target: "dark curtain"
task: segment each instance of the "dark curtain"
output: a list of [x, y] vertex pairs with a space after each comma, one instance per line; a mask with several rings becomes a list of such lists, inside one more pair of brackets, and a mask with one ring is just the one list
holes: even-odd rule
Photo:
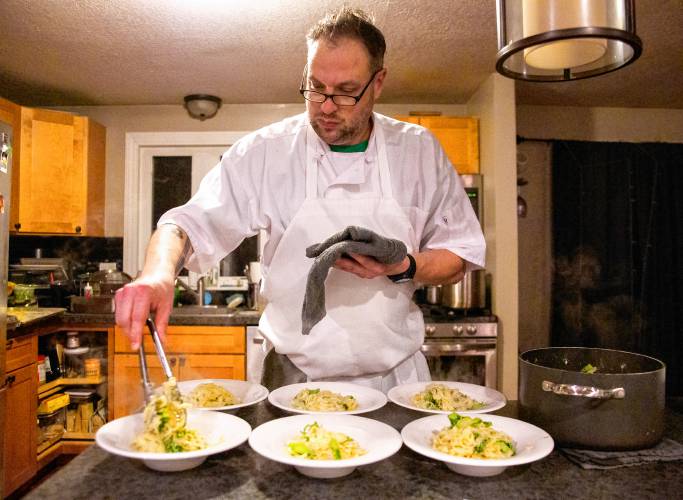
[[683, 396], [683, 144], [639, 143], [611, 143], [554, 141], [552, 151], [554, 276], [551, 345], [599, 347], [627, 350], [656, 357], [667, 364], [667, 396]]

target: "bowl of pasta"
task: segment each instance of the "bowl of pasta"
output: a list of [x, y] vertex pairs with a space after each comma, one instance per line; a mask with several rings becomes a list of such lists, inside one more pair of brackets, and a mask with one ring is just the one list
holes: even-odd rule
[[381, 391], [351, 383], [339, 382], [309, 382], [288, 385], [279, 388], [271, 392], [268, 397], [269, 402], [279, 408], [292, 413], [315, 414], [333, 413], [338, 414], [359, 414], [376, 410], [387, 404], [387, 398]]
[[430, 413], [448, 414], [454, 412], [484, 413], [491, 412], [504, 407], [507, 401], [505, 396], [500, 392], [485, 386], [453, 381], [433, 381], [431, 382], [422, 382], [399, 385], [390, 389], [387, 395], [390, 401], [400, 406], [413, 410]]
[[402, 446], [402, 440], [398, 431], [386, 424], [372, 419], [351, 415], [296, 415], [277, 419], [265, 423], [254, 429], [249, 438], [249, 444], [255, 452], [271, 460], [293, 466], [300, 473], [310, 477], [326, 479], [345, 476], [353, 472], [357, 467], [374, 463], [389, 457], [397, 452]]
[[403, 428], [401, 434], [404, 443], [414, 451], [427, 457], [444, 462], [452, 470], [463, 475], [484, 477], [500, 474], [508, 467], [537, 461], [551, 453], [554, 447], [554, 441], [548, 433], [533, 425], [516, 419], [494, 415], [452, 413], [448, 415], [433, 415], [412, 421]]
[[183, 396], [183, 401], [193, 408], [204, 410], [227, 411], [232, 411], [255, 404], [266, 399], [269, 393], [268, 389], [261, 385], [247, 381], [228, 379], [198, 379], [177, 382], [177, 386]]
[[169, 472], [185, 470], [199, 466], [208, 456], [231, 449], [245, 442], [251, 431], [251, 426], [244, 420], [235, 416], [215, 411], [205, 411], [187, 408], [188, 404], [183, 402], [178, 391], [175, 379], [171, 378], [152, 396], [142, 412], [116, 419], [106, 424], [96, 432], [95, 439], [98, 446], [110, 453], [121, 456], [140, 460], [148, 467], [154, 470]]

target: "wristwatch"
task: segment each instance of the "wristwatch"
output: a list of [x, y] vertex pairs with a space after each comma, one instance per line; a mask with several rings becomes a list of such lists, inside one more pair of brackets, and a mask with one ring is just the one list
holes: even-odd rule
[[414, 278], [416, 271], [416, 262], [414, 258], [411, 254], [407, 254], [409, 261], [409, 266], [407, 270], [401, 273], [392, 275], [387, 275], [387, 279], [388, 278], [395, 283], [403, 283], [411, 280]]

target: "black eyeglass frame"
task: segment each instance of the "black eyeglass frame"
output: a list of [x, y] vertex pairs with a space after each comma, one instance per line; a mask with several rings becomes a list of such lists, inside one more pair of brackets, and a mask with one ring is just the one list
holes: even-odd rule
[[[305, 66], [299, 91], [305, 100], [320, 104], [324, 104], [330, 98], [334, 104], [338, 106], [355, 106], [362, 98], [364, 94], [379, 72], [381, 72], [383, 68], [381, 68], [375, 71], [368, 82], [361, 91], [359, 95], [355, 96], [344, 94], [328, 94], [314, 90], [304, 88], [304, 86], [307, 74], [307, 68]], [[355, 102], [352, 104], [341, 104], [336, 101], [335, 97], [353, 98]], [[311, 93], [324, 96], [326, 98], [321, 101], [317, 101], [306, 97], [306, 93]]]

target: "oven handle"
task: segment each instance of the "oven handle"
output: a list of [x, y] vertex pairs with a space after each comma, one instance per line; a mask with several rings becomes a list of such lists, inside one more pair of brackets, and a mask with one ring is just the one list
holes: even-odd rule
[[421, 345], [421, 351], [425, 354], [432, 355], [447, 354], [472, 355], [479, 355], [496, 351], [496, 343], [482, 344], [460, 343], [439, 344], [431, 343]]

